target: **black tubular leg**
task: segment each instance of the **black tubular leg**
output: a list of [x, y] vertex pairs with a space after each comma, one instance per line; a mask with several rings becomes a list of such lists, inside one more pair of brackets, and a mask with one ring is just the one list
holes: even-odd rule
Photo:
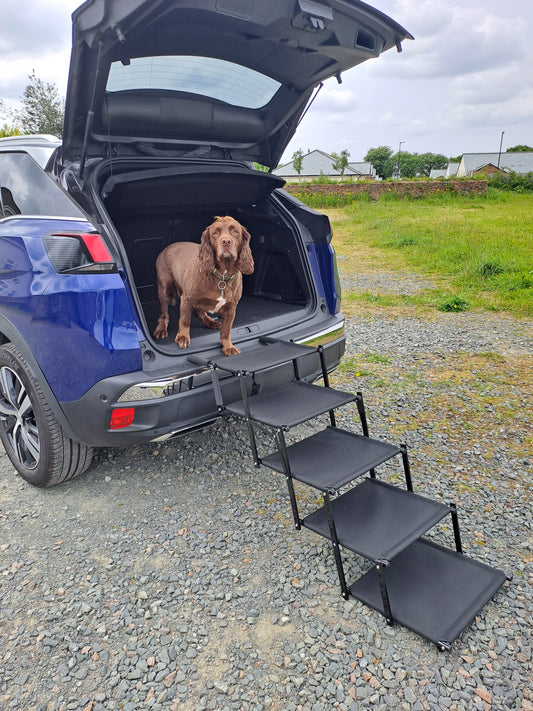
[[332, 512], [331, 507], [330, 493], [326, 490], [324, 493], [324, 504], [326, 509], [332, 544], [342, 597], [346, 600], [349, 598], [349, 593], [346, 582], [342, 560]]
[[369, 432], [364, 403], [362, 394], [359, 390], [356, 394], [356, 403], [362, 427], [364, 437], [369, 437]]
[[413, 493], [413, 488], [411, 475], [409, 462], [407, 450], [407, 446], [405, 444], [401, 444], [400, 447], [402, 458], [407, 489]]
[[[329, 378], [325, 361], [324, 351], [324, 347], [320, 344], [317, 348], [319, 355], [322, 373], [323, 378], [324, 386], [328, 388], [330, 387], [329, 382]], [[330, 410], [329, 413], [330, 423], [332, 427], [336, 427], [336, 422], [334, 410]]]
[[463, 552], [462, 545], [459, 526], [457, 511], [457, 507], [454, 501], [449, 505], [452, 521], [455, 543], [456, 549], [461, 555]]
[[[361, 392], [359, 390], [356, 394], [356, 404], [358, 411], [364, 436], [369, 438], [369, 431], [363, 397]], [[371, 469], [369, 472], [371, 478], [376, 479], [376, 474], [375, 469]]]
[[319, 354], [322, 373], [324, 383], [325, 387], [329, 387], [329, 378], [325, 361], [324, 348], [321, 344], [317, 348]]
[[300, 375], [300, 371], [298, 361], [298, 359], [296, 358], [292, 360], [292, 362], [294, 375], [297, 381], [301, 379]]
[[276, 433], [276, 437], [278, 445], [278, 450], [281, 456], [285, 472], [294, 523], [296, 530], [301, 530], [301, 521], [299, 515], [296, 497], [294, 489], [294, 485], [290, 469], [284, 433], [282, 429], [278, 429]]
[[241, 398], [243, 402], [243, 407], [247, 425], [250, 444], [255, 465], [259, 466], [260, 462], [253, 423], [250, 416], [245, 378], [243, 373], [238, 373], [241, 394]]
[[210, 367], [211, 372], [211, 376], [216, 404], [220, 413], [224, 410], [224, 406], [220, 384], [217, 371], [215, 366], [211, 364]]
[[376, 561], [376, 568], [379, 584], [383, 605], [384, 613], [388, 625], [392, 627], [393, 620], [385, 577], [385, 569], [388, 565], [388, 561]]

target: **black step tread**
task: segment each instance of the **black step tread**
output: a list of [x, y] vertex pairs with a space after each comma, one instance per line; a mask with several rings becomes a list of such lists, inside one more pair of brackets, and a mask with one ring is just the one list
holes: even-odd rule
[[[448, 506], [378, 480], [369, 478], [339, 497], [332, 500], [331, 505], [338, 541], [344, 547], [355, 552], [372, 561], [389, 561], [438, 522], [451, 511]], [[322, 507], [309, 515], [302, 521], [305, 527], [327, 538], [331, 538], [326, 509]]]
[[211, 361], [220, 368], [231, 371], [236, 374], [241, 373], [253, 373], [285, 363], [302, 356], [313, 353], [317, 353], [317, 349], [313, 347], [286, 341], [278, 341], [271, 343], [265, 343], [259, 347], [241, 353], [230, 357], [220, 355]]
[[[483, 607], [494, 595], [506, 580], [506, 575], [502, 571], [471, 559], [454, 551], [424, 539], [416, 541], [397, 556], [385, 570], [385, 576], [392, 616], [394, 620], [444, 649], [448, 648]], [[374, 567], [350, 587], [351, 595], [384, 614], [377, 573]]]
[[[291, 427], [311, 419], [319, 415], [355, 400], [355, 395], [330, 388], [311, 384], [304, 381], [292, 381], [284, 386], [282, 390], [261, 392], [248, 398], [248, 402], [251, 419], [270, 426], [278, 427]], [[245, 416], [244, 405], [241, 399], [227, 405], [226, 409], [229, 413], [241, 416]]]
[[[291, 476], [298, 481], [322, 490], [340, 488], [357, 477], [362, 475], [401, 452], [400, 448], [391, 444], [360, 435], [335, 427], [329, 427], [309, 437], [287, 447], [287, 452]], [[276, 452], [261, 459], [262, 464], [278, 472], [285, 473], [283, 462], [280, 452]]]

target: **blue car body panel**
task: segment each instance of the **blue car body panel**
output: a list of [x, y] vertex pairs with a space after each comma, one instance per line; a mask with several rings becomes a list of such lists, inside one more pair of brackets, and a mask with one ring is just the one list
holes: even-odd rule
[[133, 313], [122, 273], [69, 275], [56, 273], [51, 264], [41, 237], [51, 232], [86, 232], [91, 227], [87, 223], [75, 221], [25, 218], [13, 218], [0, 223], [0, 298], [2, 302], [2, 314], [30, 348], [42, 372], [58, 401], [78, 399], [105, 375], [110, 376], [140, 370], [142, 366], [140, 344], [141, 328]]
[[316, 243], [307, 243], [307, 249], [311, 266], [317, 287], [319, 297], [327, 299], [326, 300], [330, 314], [334, 314], [339, 311], [340, 301], [340, 289], [336, 275], [334, 251], [330, 244]]

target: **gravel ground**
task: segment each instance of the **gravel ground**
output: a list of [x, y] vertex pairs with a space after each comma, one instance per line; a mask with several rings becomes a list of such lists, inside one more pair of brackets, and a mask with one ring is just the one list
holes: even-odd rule
[[[233, 419], [160, 446], [146, 445], [123, 451], [101, 450], [90, 470], [77, 480], [50, 490], [32, 489], [16, 476], [5, 454], [0, 451], [0, 708], [31, 711], [169, 710], [315, 711], [372, 709], [462, 711], [473, 709], [533, 710], [531, 659], [532, 576], [531, 513], [531, 378], [533, 345], [531, 323], [491, 315], [441, 314], [431, 320], [377, 315], [351, 319], [347, 327], [347, 357], [334, 385], [363, 390], [372, 435], [408, 443], [415, 490], [440, 500], [457, 500], [465, 553], [513, 575], [446, 653], [436, 647], [400, 625], [388, 627], [382, 617], [357, 601], [342, 601], [328, 544], [308, 531], [294, 531], [284, 483], [278, 474], [251, 464], [243, 426]], [[368, 564], [347, 554], [347, 577], [358, 576]], [[358, 431], [355, 409], [347, 407], [338, 424]], [[379, 475], [390, 482], [400, 478], [396, 466], [384, 466]], [[299, 438], [325, 424], [321, 421], [297, 428], [292, 435]], [[451, 545], [450, 532], [445, 524], [432, 535]], [[312, 493], [300, 491], [305, 508], [315, 503]], [[269, 446], [266, 434], [260, 434], [261, 448]]]

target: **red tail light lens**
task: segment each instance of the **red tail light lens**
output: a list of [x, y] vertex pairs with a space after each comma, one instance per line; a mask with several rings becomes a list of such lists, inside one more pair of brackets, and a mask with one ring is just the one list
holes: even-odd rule
[[86, 234], [81, 234], [80, 237], [85, 245], [95, 263], [112, 263], [113, 260], [100, 234], [96, 233], [88, 233]]
[[44, 236], [44, 245], [51, 262], [56, 272], [63, 274], [112, 273], [117, 271], [116, 265], [100, 234], [96, 233], [57, 233]]
[[125, 428], [131, 425], [133, 422], [135, 414], [135, 408], [117, 408], [112, 411], [110, 422], [110, 429], [115, 430]]

